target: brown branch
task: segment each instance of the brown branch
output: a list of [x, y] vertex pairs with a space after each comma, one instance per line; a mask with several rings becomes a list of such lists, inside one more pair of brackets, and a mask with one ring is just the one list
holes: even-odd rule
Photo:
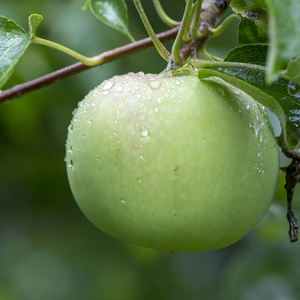
[[[216, 24], [225, 11], [231, 0], [203, 0], [201, 16], [199, 25], [199, 29], [201, 32], [201, 39], [193, 40], [182, 49], [181, 50], [182, 55], [186, 58], [197, 51], [205, 44], [209, 37], [211, 28], [215, 27]], [[5, 102], [11, 99], [18, 98], [30, 92], [49, 85], [57, 81], [68, 77], [88, 69], [92, 68], [79, 62], [30, 81], [17, 85], [0, 93], [0, 103]], [[145, 39], [111, 50], [104, 52], [96, 57], [103, 62], [97, 66], [135, 53], [153, 47], [153, 41], [149, 38], [145, 38]], [[161, 33], [157, 35], [161, 42], [164, 43], [173, 40], [177, 34], [180, 26]]]
[[[15, 86], [0, 93], [0, 103], [12, 99], [20, 97], [31, 91], [44, 87], [53, 83], [56, 81], [63, 79], [88, 69], [93, 68], [85, 65], [79, 62], [74, 64], [58, 70], [36, 79]], [[149, 48], [154, 47], [151, 38], [146, 38], [139, 41], [129, 44], [123, 46], [115, 49], [104, 52], [96, 57], [100, 60], [103, 60], [103, 64], [129, 55]], [[172, 29], [162, 33], [158, 34], [159, 39], [164, 43], [174, 39], [176, 36], [178, 31], [178, 27]]]

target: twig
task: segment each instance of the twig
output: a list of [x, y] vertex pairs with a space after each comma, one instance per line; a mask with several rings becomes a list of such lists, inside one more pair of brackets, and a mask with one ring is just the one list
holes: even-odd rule
[[[232, 0], [203, 0], [201, 16], [199, 24], [199, 32], [201, 33], [201, 37], [197, 40], [193, 40], [183, 48], [180, 51], [182, 56], [187, 59], [191, 54], [196, 52], [205, 44], [210, 35], [210, 30], [214, 28], [220, 18], [231, 1]], [[15, 86], [0, 93], [0, 103], [8, 101], [8, 100], [18, 98], [30, 92], [49, 85], [57, 81], [68, 77], [93, 67], [87, 66], [79, 62], [30, 81]], [[105, 52], [97, 56], [100, 61], [101, 58], [102, 64], [130, 55], [149, 48], [153, 47], [153, 43], [150, 37], [145, 39]], [[160, 41], [163, 43], [173, 40], [177, 35], [180, 26], [178, 26], [170, 30], [161, 33], [157, 35]]]
[[286, 216], [289, 223], [289, 237], [291, 242], [296, 242], [298, 239], [298, 229], [299, 227], [297, 223], [297, 220], [292, 209], [292, 204], [295, 187], [300, 180], [300, 161], [293, 159], [291, 163], [288, 167], [282, 169], [286, 174], [286, 182], [285, 187], [287, 194], [287, 214]]
[[[88, 69], [93, 68], [79, 62], [76, 63], [43, 76], [25, 83], [19, 84], [0, 93], [0, 103], [13, 99], [18, 98], [30, 92], [54, 83], [54, 82], [68, 77], [81, 72]], [[103, 64], [129, 55], [150, 48], [154, 46], [150, 38], [146, 38], [139, 41], [134, 42], [115, 49], [104, 52], [96, 57], [103, 59]], [[169, 30], [161, 33], [157, 35], [161, 42], [165, 43], [174, 39], [178, 32], [178, 27]]]

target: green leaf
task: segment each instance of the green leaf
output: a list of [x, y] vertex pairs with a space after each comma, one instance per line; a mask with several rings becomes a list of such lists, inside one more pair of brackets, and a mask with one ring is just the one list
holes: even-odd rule
[[288, 64], [290, 60], [300, 55], [300, 0], [269, 0], [269, 27], [270, 51], [268, 57], [268, 62], [267, 64], [268, 68], [266, 77], [268, 82], [272, 82], [275, 79], [278, 72], [280, 70]]
[[0, 87], [2, 87], [5, 83], [12, 73], [15, 66], [19, 60], [26, 50], [30, 43], [30, 39], [26, 32], [19, 26], [13, 21], [1, 16], [0, 19]]
[[[234, 76], [247, 82], [258, 88], [270, 96], [281, 105], [284, 111], [287, 124], [287, 137], [288, 143], [291, 148], [295, 147], [299, 143], [300, 137], [300, 86], [295, 82], [286, 80], [281, 78], [269, 85], [265, 85], [265, 74], [261, 71], [253, 71], [242, 69], [225, 68], [223, 71], [232, 76]], [[252, 64], [263, 65], [267, 58], [268, 50], [268, 45], [249, 45], [235, 48], [228, 53], [224, 61], [250, 63]], [[299, 66], [297, 74], [296, 68], [300, 61], [294, 60], [295, 65], [290, 67], [293, 71], [295, 75], [299, 74]]]
[[267, 1], [265, 0], [251, 0], [251, 2], [256, 4], [264, 8], [265, 8], [269, 7], [267, 5]]
[[241, 44], [260, 44], [267, 43], [268, 41], [266, 32], [262, 30], [252, 21], [246, 18], [242, 18], [238, 28], [238, 43]]
[[[131, 35], [128, 29], [128, 17], [127, 8], [126, 4], [124, 0], [90, 0], [88, 5], [94, 15], [101, 21], [105, 24], [119, 31], [127, 36], [130, 40], [134, 40]], [[84, 6], [87, 7], [87, 5]]]
[[266, 59], [268, 50], [268, 46], [266, 45], [246, 45], [244, 46], [239, 46], [231, 50], [227, 55], [224, 60], [225, 61], [234, 62], [251, 63], [249, 64], [265, 65], [266, 63]]
[[30, 44], [31, 40], [35, 33], [35, 31], [42, 19], [42, 16], [36, 14], [32, 14], [28, 19], [29, 23], [29, 33], [27, 34], [23, 28], [22, 28], [13, 21], [6, 18], [7, 17], [0, 16], [0, 87], [2, 87], [6, 82], [11, 75], [16, 65]]
[[300, 57], [297, 57], [297, 58], [293, 60], [288, 64], [287, 71], [287, 75], [291, 77], [291, 79], [299, 84], [300, 84]]
[[37, 14], [31, 14], [29, 17], [29, 29], [30, 39], [31, 41], [33, 37], [34, 39], [36, 29], [37, 29], [39, 25], [43, 19], [43, 17], [41, 15]]
[[[268, 30], [267, 23], [267, 11], [263, 6], [255, 4], [248, 4], [243, 0], [233, 0], [230, 5], [233, 11], [241, 15], [242, 17], [241, 21], [239, 25], [238, 36], [238, 42], [241, 44], [255, 44], [266, 43], [268, 42], [267, 31]], [[253, 1], [254, 3], [259, 2], [257, 1]]]

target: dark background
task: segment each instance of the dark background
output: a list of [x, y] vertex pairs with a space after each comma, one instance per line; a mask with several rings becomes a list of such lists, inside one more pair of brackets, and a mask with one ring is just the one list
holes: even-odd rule
[[[68, 183], [64, 159], [67, 128], [77, 104], [90, 89], [113, 75], [139, 71], [159, 73], [167, 66], [154, 49], [143, 52], [90, 70], [0, 106], [0, 300], [81, 299], [127, 300], [144, 299], [240, 299], [244, 300], [261, 299], [299, 299], [300, 287], [300, 242], [291, 245], [288, 240], [283, 183], [279, 187], [274, 202], [266, 216], [256, 228], [240, 241], [225, 249], [192, 254], [179, 253], [173, 254], [143, 248], [111, 238], [94, 227], [83, 215], [74, 201]], [[84, 12], [80, 9], [85, 3], [81, 0], [54, 0], [50, 1], [30, 0], [12, 0], [0, 2], [0, 14], [12, 19], [27, 30], [27, 18], [32, 13], [42, 14], [44, 19], [37, 32], [38, 36], [60, 43], [85, 55], [92, 56], [127, 43], [127, 38], [100, 23], [88, 10]], [[14, 74], [4, 88], [30, 80], [72, 63], [73, 59], [52, 49], [33, 44], [20, 62]], [[236, 45], [236, 22], [228, 27], [222, 36], [210, 41], [208, 49], [214, 54], [224, 57], [229, 50]], [[136, 39], [145, 37], [146, 33], [131, 1], [128, 1], [130, 30]], [[168, 29], [155, 14], [151, 1], [142, 1], [156, 33]], [[172, 18], [180, 19], [185, 1], [165, 1], [161, 2]], [[294, 207], [300, 219], [298, 186]]]

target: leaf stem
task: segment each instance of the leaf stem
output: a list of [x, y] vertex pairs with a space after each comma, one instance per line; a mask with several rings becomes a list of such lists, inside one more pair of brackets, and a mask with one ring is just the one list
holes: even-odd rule
[[94, 66], [100, 63], [98, 60], [92, 57], [91, 58], [87, 57], [84, 56], [64, 46], [46, 39], [40, 38], [35, 36], [31, 41], [32, 43], [42, 45], [47, 46], [62, 52], [72, 57], [81, 62], [85, 65], [90, 66]]
[[[267, 69], [267, 67], [259, 65], [244, 63], [236, 62], [216, 61], [210, 61], [198, 59], [192, 59], [191, 63], [197, 68], [210, 68], [208, 69], [215, 68], [233, 68], [249, 70], [254, 71], [260, 71], [265, 73]], [[284, 72], [280, 72], [279, 75], [280, 77], [290, 81], [292, 81], [292, 79], [287, 75]]]
[[221, 34], [227, 27], [232, 21], [237, 19], [239, 20], [241, 19], [239, 15], [235, 14], [233, 14], [228, 17], [217, 27], [211, 30], [211, 36], [217, 36]]
[[184, 13], [179, 31], [177, 36], [174, 42], [172, 49], [172, 58], [176, 64], [180, 65], [182, 62], [182, 58], [180, 54], [180, 49], [181, 43], [185, 32], [186, 32], [188, 25], [189, 27], [189, 22], [192, 9], [193, 1], [194, 0], [186, 0], [186, 4]]
[[163, 22], [172, 28], [176, 27], [181, 22], [178, 22], [170, 18], [165, 12], [160, 2], [160, 0], [153, 0], [153, 4], [155, 8], [157, 13]]
[[200, 36], [200, 34], [198, 32], [198, 28], [200, 20], [201, 10], [202, 4], [202, 0], [197, 0], [194, 14], [191, 25], [191, 30], [190, 28], [191, 35], [194, 39], [198, 39]]
[[160, 41], [156, 35], [147, 17], [140, 0], [133, 0], [137, 10], [144, 25], [144, 26], [148, 33], [161, 57], [167, 61], [169, 61], [171, 55], [170, 54], [168, 51]]

